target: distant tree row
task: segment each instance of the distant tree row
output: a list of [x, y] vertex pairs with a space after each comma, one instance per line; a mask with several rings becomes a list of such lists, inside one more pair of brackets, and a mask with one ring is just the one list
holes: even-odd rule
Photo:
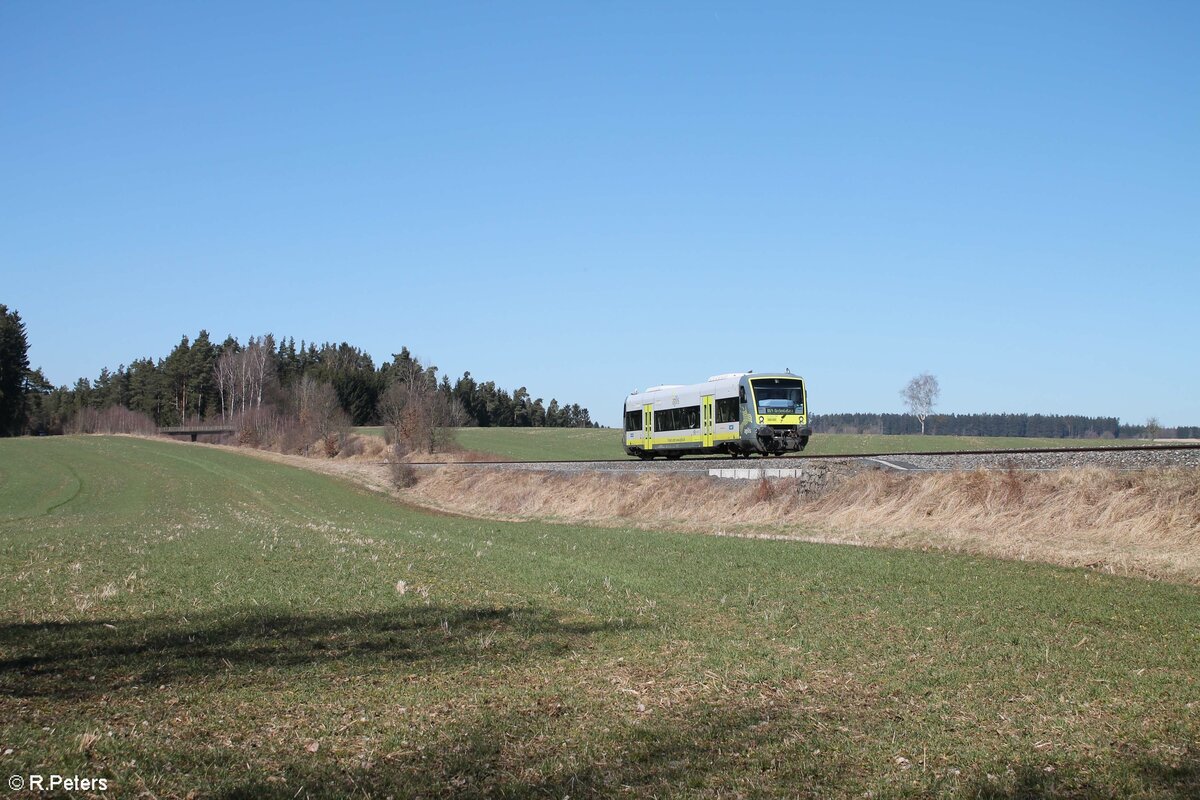
[[[24, 368], [28, 389], [24, 413], [29, 431], [55, 433], [65, 430], [86, 409], [98, 411], [119, 406], [144, 415], [160, 427], [207, 420], [229, 420], [268, 408], [286, 408], [298, 415], [308, 414], [319, 387], [327, 387], [338, 410], [355, 426], [388, 424], [381, 401], [392, 386], [403, 386], [409, 398], [421, 397], [424, 404], [441, 404], [446, 411], [437, 420], [459, 426], [597, 427], [586, 408], [532, 397], [524, 386], [510, 393], [491, 382], [477, 383], [468, 371], [454, 385], [432, 365], [425, 366], [405, 348], [377, 368], [368, 353], [348, 344], [297, 344], [293, 338], [277, 341], [271, 334], [249, 338], [245, 344], [230, 336], [217, 345], [204, 330], [192, 340], [185, 335], [164, 359], [139, 358], [112, 371], [105, 367], [93, 381], [82, 377], [71, 387], [52, 387], [41, 374]], [[397, 408], [394, 391], [390, 408]]]
[[820, 433], [920, 434], [923, 430], [934, 435], [989, 436], [1052, 438], [1114, 438], [1130, 436], [1133, 426], [1121, 425], [1117, 417], [1092, 417], [1073, 415], [1014, 414], [929, 414], [923, 424], [913, 415], [903, 414], [837, 413], [812, 415], [811, 421], [814, 431]]
[[1160, 427], [1153, 419], [1144, 424], [1120, 424], [1120, 438], [1200, 439], [1200, 426]]

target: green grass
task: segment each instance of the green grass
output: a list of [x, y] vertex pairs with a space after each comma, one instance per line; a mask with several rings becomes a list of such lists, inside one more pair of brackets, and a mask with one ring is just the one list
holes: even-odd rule
[[360, 426], [353, 429], [354, 432], [361, 435], [380, 438], [383, 438], [384, 434], [384, 428], [381, 426]]
[[109, 778], [110, 796], [207, 797], [609, 796], [966, 797], [1195, 797], [1200, 790], [1200, 593], [1194, 588], [978, 558], [637, 531], [478, 521], [426, 514], [336, 480], [226, 451], [124, 437], [0, 440], [0, 751], [7, 774], [53, 773]]
[[[514, 461], [555, 460], [600, 460], [629, 459], [622, 447], [623, 431], [612, 429], [506, 428], [463, 428], [456, 431], [456, 440], [466, 450], [497, 455]], [[970, 437], [948, 436], [819, 434], [812, 438], [804, 453], [821, 455], [832, 454], [895, 453], [997, 449], [1053, 448], [1083, 446], [1126, 445], [1136, 443], [1129, 440], [1081, 440], [1004, 437]], [[380, 428], [359, 428], [359, 432], [382, 436]]]
[[622, 447], [623, 431], [611, 429], [540, 428], [458, 428], [455, 438], [463, 449], [496, 455], [514, 461], [552, 460], [585, 460], [628, 459]]

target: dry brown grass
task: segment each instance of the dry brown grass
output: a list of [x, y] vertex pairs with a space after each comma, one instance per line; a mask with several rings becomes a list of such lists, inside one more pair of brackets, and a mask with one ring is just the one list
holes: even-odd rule
[[417, 451], [411, 452], [407, 459], [414, 463], [425, 463], [452, 464], [472, 462], [479, 463], [503, 463], [511, 460], [497, 454], [458, 449], [442, 450], [432, 453]]
[[1121, 473], [1097, 467], [1044, 473], [996, 472], [941, 473], [911, 477], [877, 472], [861, 474], [811, 504], [811, 513], [837, 529], [873, 532], [864, 536], [865, 543], [939, 547], [1006, 557], [1104, 569], [1111, 572], [1200, 581], [1200, 470], [1180, 468]]
[[[928, 473], [869, 471], [847, 476], [818, 498], [806, 497], [793, 480], [743, 481], [652, 473], [619, 474], [481, 470], [451, 465], [420, 471], [415, 485], [398, 493], [406, 502], [457, 515], [514, 520], [536, 519], [554, 522], [692, 531], [710, 534], [919, 549], [934, 549], [1103, 570], [1107, 572], [1200, 584], [1200, 469], [1172, 468], [1123, 473], [1099, 468], [1067, 469], [1043, 473], [989, 471]], [[347, 459], [305, 458], [237, 447], [242, 452], [349, 479], [376, 491], [395, 493], [382, 443], [376, 452], [368, 436], [364, 451]], [[453, 456], [472, 461], [477, 454], [461, 451]]]
[[762, 536], [921, 549], [937, 549], [1100, 569], [1110, 572], [1200, 583], [1200, 469], [1172, 469], [1122, 473], [1095, 468], [1039, 473], [981, 471], [922, 474], [870, 471], [851, 476], [818, 499], [805, 499], [791, 481], [749, 482], [654, 474], [623, 475], [486, 472], [449, 467], [424, 476], [404, 497], [445, 510], [489, 517], [692, 530], [729, 535]]

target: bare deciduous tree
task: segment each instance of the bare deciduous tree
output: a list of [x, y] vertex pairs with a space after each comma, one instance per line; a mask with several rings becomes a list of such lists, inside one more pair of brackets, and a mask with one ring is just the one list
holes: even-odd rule
[[431, 453], [448, 447], [452, 440], [451, 428], [463, 426], [466, 422], [467, 414], [459, 401], [440, 392], [431, 384], [407, 383], [402, 380], [390, 385], [380, 399], [378, 406], [379, 415], [387, 429], [387, 439], [392, 442], [403, 443], [412, 448], [419, 448]]
[[918, 420], [921, 426], [921, 435], [925, 434], [925, 421], [938, 399], [940, 389], [937, 378], [932, 374], [925, 372], [913, 378], [900, 393], [904, 399], [908, 409]]
[[351, 426], [349, 418], [341, 408], [335, 391], [329, 384], [319, 382], [311, 376], [305, 375], [292, 386], [290, 401], [292, 416], [297, 425], [288, 443], [290, 448], [301, 448], [306, 452], [313, 441], [320, 440], [326, 455], [331, 457], [339, 452], [344, 438], [349, 434]]
[[272, 355], [274, 345], [269, 335], [265, 337], [251, 337], [243, 350], [227, 350], [219, 357], [215, 369], [215, 378], [219, 393], [223, 420], [232, 418], [235, 412], [243, 414], [250, 410], [262, 409], [265, 389], [274, 382], [275, 367]]
[[1161, 432], [1161, 427], [1157, 417], [1152, 416], [1147, 419], [1145, 424], [1146, 434], [1151, 442], [1155, 441]]

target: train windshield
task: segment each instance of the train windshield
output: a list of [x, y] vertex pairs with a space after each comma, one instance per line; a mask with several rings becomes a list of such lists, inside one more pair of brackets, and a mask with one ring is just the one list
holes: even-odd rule
[[795, 378], [759, 378], [750, 379], [759, 414], [804, 414], [804, 389], [802, 380]]

